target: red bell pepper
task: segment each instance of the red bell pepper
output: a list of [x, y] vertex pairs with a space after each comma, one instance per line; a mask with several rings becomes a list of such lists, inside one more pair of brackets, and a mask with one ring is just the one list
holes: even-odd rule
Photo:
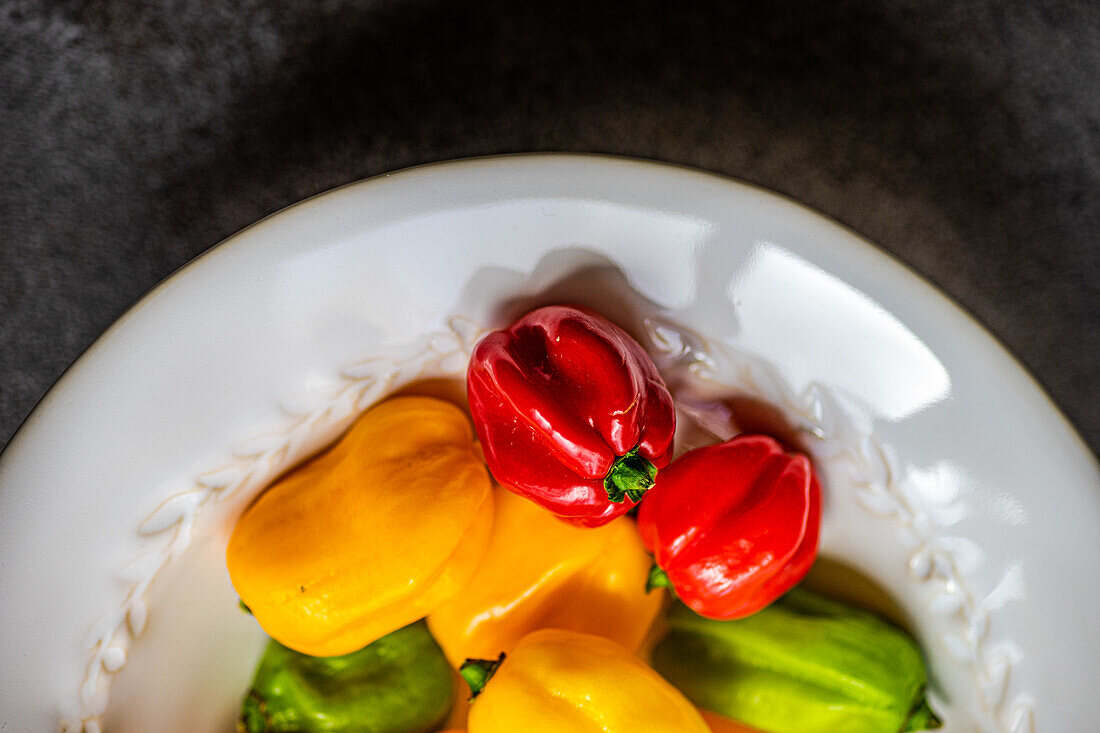
[[811, 464], [805, 455], [788, 453], [771, 437], [751, 435], [691, 451], [666, 468], [638, 511], [638, 525], [645, 546], [654, 553], [657, 566], [650, 580], [655, 585], [670, 585], [682, 601], [703, 617], [724, 620], [741, 618], [759, 611], [784, 594], [807, 574], [816, 556], [821, 514], [821, 489]]
[[600, 526], [631, 509], [652, 484], [657, 471], [669, 463], [676, 418], [671, 397], [649, 355], [625, 331], [592, 311], [570, 306], [549, 306], [530, 312], [508, 328], [489, 334], [475, 347], [468, 370], [468, 400], [490, 471], [498, 481], [575, 525]]

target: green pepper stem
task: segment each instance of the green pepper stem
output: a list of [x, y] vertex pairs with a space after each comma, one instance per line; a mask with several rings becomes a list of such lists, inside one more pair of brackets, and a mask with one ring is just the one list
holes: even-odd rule
[[504, 660], [506, 655], [502, 652], [496, 660], [474, 659], [468, 659], [463, 662], [459, 669], [460, 674], [470, 687], [471, 692], [470, 701], [478, 696]]
[[616, 503], [621, 503], [627, 498], [636, 503], [641, 500], [645, 492], [653, 486], [657, 470], [653, 463], [638, 454], [639, 449], [635, 448], [615, 461], [604, 480], [604, 485], [609, 501]]
[[909, 733], [917, 731], [925, 731], [938, 729], [942, 727], [942, 722], [928, 704], [927, 699], [922, 696], [919, 702], [913, 710], [902, 729], [901, 733]]
[[649, 572], [647, 579], [645, 588], [647, 593], [659, 588], [671, 588], [672, 584], [667, 572], [654, 563]]

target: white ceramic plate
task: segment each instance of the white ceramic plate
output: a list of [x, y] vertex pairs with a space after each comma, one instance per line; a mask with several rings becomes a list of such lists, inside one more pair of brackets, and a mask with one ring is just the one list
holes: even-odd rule
[[1028, 376], [980, 327], [929, 285], [849, 231], [781, 197], [715, 176], [668, 166], [586, 156], [525, 156], [429, 166], [348, 186], [286, 210], [231, 238], [160, 285], [99, 339], [50, 392], [0, 458], [0, 730], [84, 730], [228, 731], [262, 640], [252, 620], [238, 611], [222, 560], [227, 533], [237, 512], [271, 476], [332, 438], [368, 403], [421, 376], [462, 374], [466, 352], [480, 330], [537, 303], [564, 299], [596, 306], [639, 333], [667, 369], [689, 374], [700, 391], [749, 394], [777, 404], [811, 439], [827, 485], [822, 552], [867, 572], [896, 597], [924, 646], [932, 667], [934, 704], [946, 717], [948, 731], [1094, 731], [1093, 687], [1100, 674], [1097, 610], [1100, 605], [1100, 471], [1088, 450]]

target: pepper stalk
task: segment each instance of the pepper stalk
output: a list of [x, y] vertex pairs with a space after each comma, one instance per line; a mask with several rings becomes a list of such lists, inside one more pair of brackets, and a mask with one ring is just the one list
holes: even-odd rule
[[467, 683], [471, 691], [470, 702], [478, 696], [506, 658], [506, 654], [502, 651], [496, 660], [474, 659], [468, 659], [459, 667], [459, 673]]
[[672, 583], [667, 573], [655, 563], [654, 563], [649, 572], [645, 588], [647, 593], [651, 592], [656, 589], [667, 588], [672, 592]]
[[604, 485], [609, 501], [620, 504], [627, 498], [636, 503], [640, 501], [647, 490], [654, 486], [657, 469], [652, 462], [639, 455], [637, 447], [616, 460], [604, 480]]

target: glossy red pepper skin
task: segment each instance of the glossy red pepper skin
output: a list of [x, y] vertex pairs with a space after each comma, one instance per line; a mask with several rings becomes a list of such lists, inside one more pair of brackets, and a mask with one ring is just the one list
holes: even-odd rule
[[643, 541], [681, 600], [700, 615], [713, 619], [728, 620], [749, 616], [778, 599], [806, 575], [816, 557], [821, 513], [821, 489], [809, 459], [800, 454], [788, 454], [778, 442], [768, 436], [750, 435], [691, 451], [663, 471], [638, 511], [638, 525]]
[[[572, 306], [549, 306], [530, 312], [508, 328], [488, 334], [474, 349], [468, 372], [468, 401], [491, 473], [501, 483], [575, 525], [595, 527], [629, 511], [652, 482], [652, 475], [669, 463], [676, 420], [671, 397], [649, 355], [625, 331], [594, 312]], [[619, 478], [625, 472], [634, 478], [624, 484]], [[621, 485], [632, 489], [622, 496]]]

